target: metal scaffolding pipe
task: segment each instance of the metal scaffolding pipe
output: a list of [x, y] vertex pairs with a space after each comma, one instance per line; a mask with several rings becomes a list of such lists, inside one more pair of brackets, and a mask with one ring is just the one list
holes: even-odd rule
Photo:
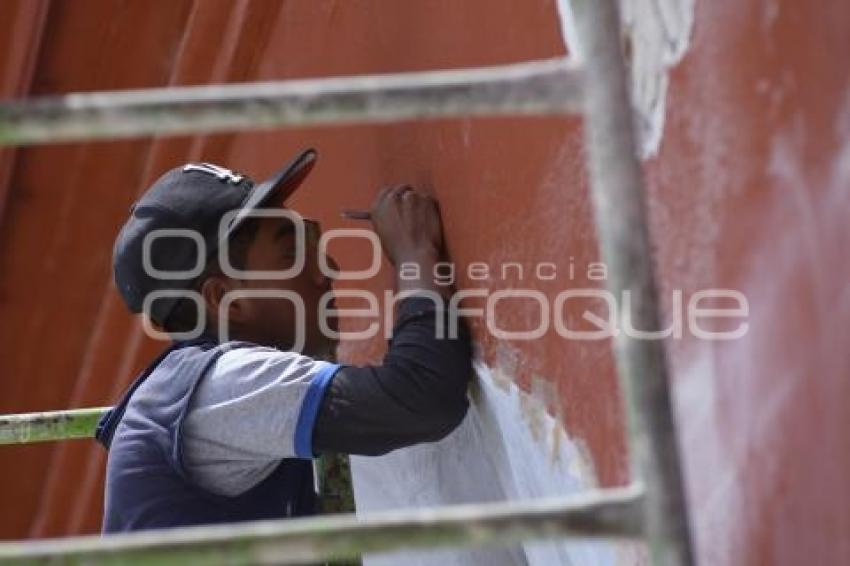
[[[650, 332], [661, 328], [660, 308], [655, 283], [642, 173], [635, 140], [634, 117], [627, 86], [628, 73], [622, 55], [619, 17], [616, 0], [574, 0], [586, 75], [585, 93], [586, 97], [585, 118], [596, 228], [602, 259], [608, 268], [607, 288], [618, 298], [629, 292], [632, 305], [632, 327]], [[693, 563], [686, 504], [670, 395], [664, 343], [660, 340], [639, 339], [621, 331], [614, 339], [616, 363], [628, 421], [633, 475], [646, 486], [644, 513], [645, 529], [654, 565], [679, 566]]]
[[94, 564], [127, 565], [146, 564], [192, 566], [279, 564], [299, 564], [354, 558], [362, 553], [387, 551], [415, 547], [504, 545], [530, 539], [560, 538], [566, 536], [599, 537], [637, 537], [641, 535], [641, 489], [632, 486], [592, 492], [567, 498], [465, 505], [428, 509], [374, 513], [359, 519], [353, 515], [342, 515], [148, 531], [104, 537], [92, 536], [40, 541], [0, 543], [0, 564], [32, 565], [43, 564], [60, 565]]
[[18, 414], [0, 415], [0, 445], [15, 444], [22, 444], [93, 437], [97, 423], [102, 416], [110, 407], [91, 408]]
[[0, 103], [0, 145], [18, 145], [158, 135], [192, 134], [217, 131], [350, 123], [375, 123], [424, 118], [457, 117], [496, 114], [533, 115], [562, 114], [581, 110], [581, 71], [567, 59], [561, 58], [482, 68], [255, 83], [84, 93]]

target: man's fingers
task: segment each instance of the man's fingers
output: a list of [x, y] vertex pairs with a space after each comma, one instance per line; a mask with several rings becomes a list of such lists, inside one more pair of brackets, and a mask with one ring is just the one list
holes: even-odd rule
[[421, 210], [426, 207], [436, 211], [436, 202], [433, 197], [416, 189], [408, 184], [400, 184], [383, 188], [376, 199], [370, 211], [373, 218], [381, 216], [387, 212], [387, 207], [400, 206], [404, 206], [408, 211]]
[[398, 185], [393, 187], [393, 188], [388, 196], [393, 199], [400, 200], [404, 200], [407, 195], [413, 193], [414, 189], [408, 185]]
[[405, 188], [405, 185], [392, 185], [382, 189], [375, 201], [372, 210], [373, 213], [381, 210], [398, 197], [400, 191]]
[[370, 212], [374, 213], [381, 207], [384, 202], [389, 196], [394, 188], [393, 186], [387, 186], [382, 189], [374, 201]]

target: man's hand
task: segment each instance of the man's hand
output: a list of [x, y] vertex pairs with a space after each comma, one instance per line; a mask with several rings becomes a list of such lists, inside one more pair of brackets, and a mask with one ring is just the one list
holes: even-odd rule
[[[346, 210], [342, 214], [351, 219], [371, 220], [389, 259], [395, 265], [399, 294], [412, 295], [398, 303], [397, 316], [387, 353], [380, 366], [342, 367], [331, 381], [321, 403], [312, 438], [314, 451], [378, 456], [400, 448], [442, 439], [462, 423], [468, 408], [467, 389], [472, 370], [472, 344], [465, 323], [459, 326], [457, 335], [445, 332], [449, 317], [445, 304], [450, 292], [450, 286], [437, 285], [433, 270], [444, 256], [441, 218], [436, 200], [409, 187], [400, 186], [382, 190], [369, 212]], [[419, 276], [411, 276], [411, 269], [403, 264], [417, 264]]]
[[406, 278], [398, 277], [398, 291], [421, 290], [429, 290], [444, 294], [448, 289], [436, 285], [434, 278], [434, 265], [439, 262], [443, 251], [442, 225], [438, 205], [433, 198], [406, 185], [401, 185], [382, 189], [369, 212], [373, 226], [381, 241], [382, 246], [389, 260], [398, 270], [405, 264], [415, 263], [419, 266], [420, 278]]
[[436, 201], [429, 196], [406, 185], [400, 185], [383, 189], [374, 202], [370, 212], [373, 226], [381, 241], [385, 253], [392, 264], [398, 266], [406, 262], [438, 262], [443, 248], [441, 219]]

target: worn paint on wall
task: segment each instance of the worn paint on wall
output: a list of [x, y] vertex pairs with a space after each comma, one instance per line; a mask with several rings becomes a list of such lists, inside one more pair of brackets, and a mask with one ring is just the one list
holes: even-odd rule
[[[630, 91], [636, 115], [636, 129], [639, 137], [642, 156], [646, 158], [657, 154], [663, 134], [669, 76], [669, 70], [680, 62], [687, 51], [693, 26], [695, 0], [621, 0], [620, 12], [623, 29], [623, 42], [630, 74]], [[571, 0], [558, 0], [557, 5], [566, 52], [581, 61], [587, 56], [579, 41], [574, 10]]]
[[[458, 429], [440, 442], [399, 451], [377, 458], [352, 458], [358, 513], [401, 507], [433, 507], [453, 503], [517, 500], [575, 493], [597, 484], [589, 456], [581, 442], [567, 437], [560, 422], [548, 414], [547, 404], [552, 400], [551, 381], [540, 379], [536, 393], [526, 393], [518, 388], [511, 377], [488, 367], [480, 361], [475, 365], [476, 379], [472, 386], [470, 413]], [[368, 557], [365, 562], [372, 565], [411, 564], [458, 564], [613, 564], [619, 550], [607, 543], [559, 543], [537, 542], [506, 549], [484, 550], [447, 550], [436, 552], [407, 552]]]
[[[565, 471], [577, 468], [592, 469], [592, 461], [577, 448], [581, 443], [570, 440], [562, 430], [562, 419], [554, 419], [545, 412], [552, 409], [560, 412], [562, 405], [550, 401], [556, 398], [550, 385], [542, 397], [550, 403], [535, 401], [535, 396], [517, 392], [514, 383], [516, 376], [496, 370], [497, 381], [484, 363], [478, 362], [478, 386], [489, 395], [474, 396], [472, 409], [462, 431], [427, 449], [405, 450], [382, 458], [354, 460], [353, 466], [358, 506], [362, 510], [401, 507], [411, 505], [410, 493], [418, 494], [414, 505], [434, 506], [460, 501], [483, 501], [575, 493], [598, 483], [592, 474], [570, 474]], [[693, 20], [694, 0], [636, 0], [623, 2], [622, 17], [631, 73], [631, 88], [642, 151], [645, 156], [655, 155], [662, 140], [669, 68], [680, 61], [686, 50]], [[498, 564], [612, 564], [617, 556], [628, 552], [627, 547], [613, 544], [579, 545], [537, 544], [504, 551], [498, 555]], [[483, 558], [472, 551], [396, 554], [383, 559], [371, 558], [369, 564], [392, 564], [402, 561], [415, 564], [476, 563]], [[576, 33], [575, 16], [569, 0], [559, 0], [557, 6], [566, 53], [580, 62], [589, 56], [581, 46]], [[552, 450], [539, 442], [543, 421], [556, 448]], [[509, 261], [527, 257], [525, 250], [513, 248], [513, 259], [507, 253], [501, 256]], [[530, 312], [522, 322], [522, 328], [534, 328], [537, 322]], [[535, 383], [553, 383], [551, 378]]]

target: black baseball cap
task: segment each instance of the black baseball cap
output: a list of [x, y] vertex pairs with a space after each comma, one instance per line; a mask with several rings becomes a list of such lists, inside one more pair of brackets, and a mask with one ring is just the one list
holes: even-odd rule
[[[130, 216], [117, 236], [113, 250], [113, 263], [115, 283], [124, 301], [132, 313], [141, 313], [147, 296], [155, 292], [159, 292], [150, 305], [148, 315], [161, 327], [182, 297], [175, 292], [188, 290], [206, 266], [208, 260], [216, 254], [221, 243], [232, 236], [250, 215], [251, 211], [271, 203], [282, 204], [301, 184], [315, 165], [318, 153], [313, 149], [306, 149], [265, 181], [257, 185], [247, 176], [210, 163], [190, 163], [171, 169], [159, 178], [130, 209]], [[220, 229], [221, 220], [231, 211], [237, 211], [226, 226]], [[200, 257], [198, 251], [205, 248], [206, 257]]]

